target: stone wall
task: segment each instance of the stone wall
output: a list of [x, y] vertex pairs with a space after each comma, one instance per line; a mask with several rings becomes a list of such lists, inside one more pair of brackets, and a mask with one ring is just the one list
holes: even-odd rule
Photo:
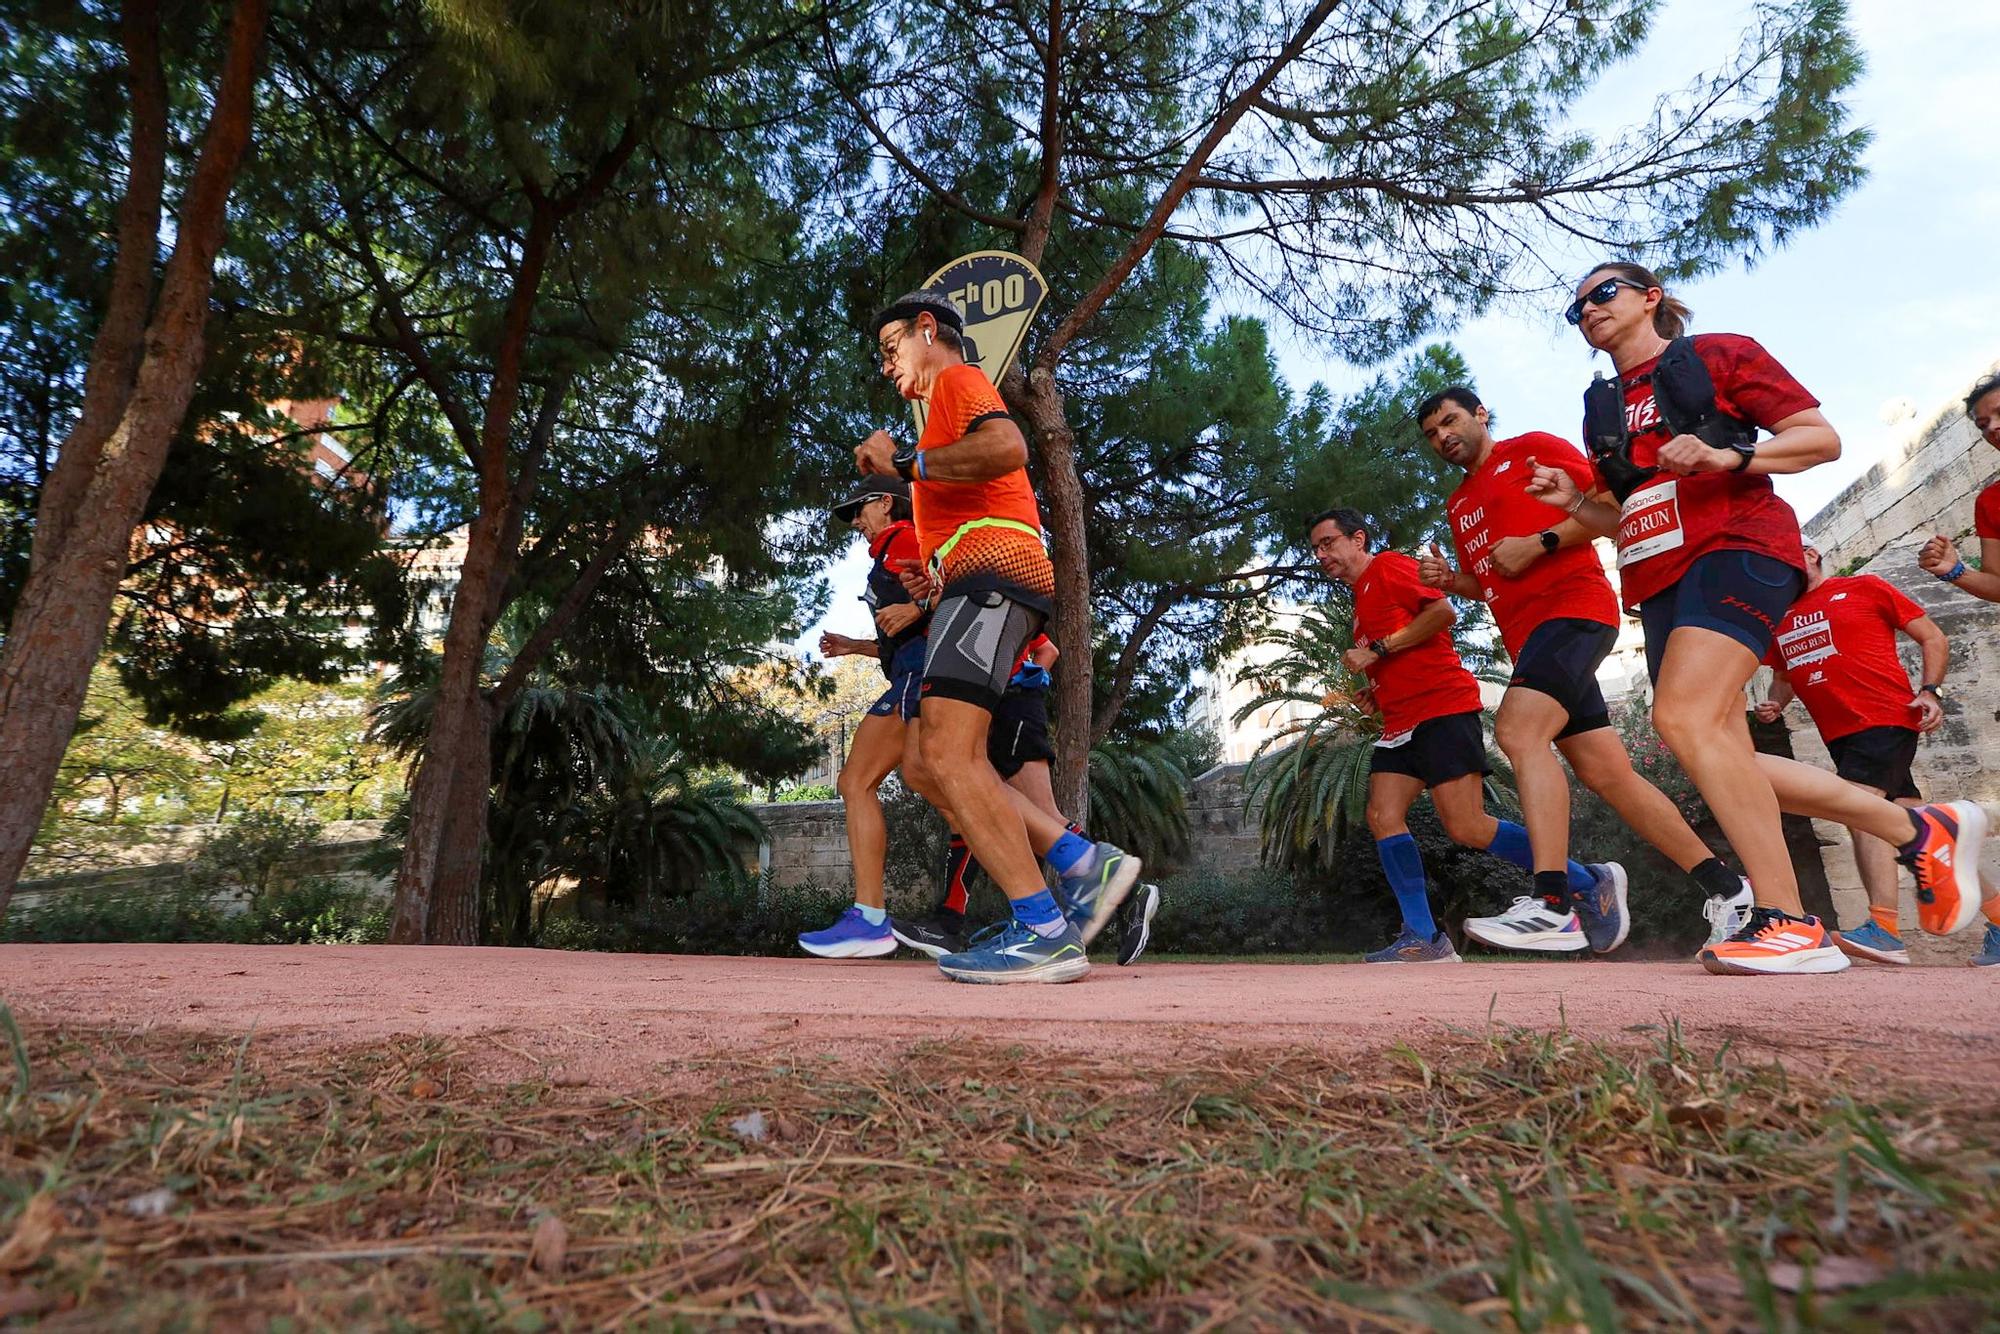
[[[849, 885], [852, 879], [842, 804], [837, 801], [756, 804], [751, 809], [764, 824], [768, 835], [762, 847], [744, 850], [746, 868], [770, 874], [778, 885], [794, 885], [809, 881], [828, 886]], [[1259, 835], [1254, 815], [1246, 818], [1242, 805], [1242, 764], [1218, 765], [1193, 781], [1190, 796], [1191, 849], [1187, 864], [1234, 869], [1255, 865], [1258, 857]]]
[[[1829, 570], [1874, 574], [1888, 580], [1922, 606], [1951, 639], [1951, 661], [1945, 724], [1920, 746], [1913, 774], [1925, 795], [1975, 800], [1987, 805], [1989, 816], [2000, 815], [2000, 604], [1982, 602], [1925, 574], [1916, 564], [1916, 551], [1934, 531], [1958, 538], [1971, 531], [1973, 498], [2000, 473], [2000, 456], [1973, 429], [1955, 402], [1922, 425], [1904, 445], [1842, 493], [1805, 525], [1806, 538], [1823, 552]], [[1846, 830], [1820, 821], [1826, 869], [1842, 922], [1851, 927], [1865, 918], [1866, 907]], [[1976, 948], [1977, 928], [1945, 942], [1928, 937], [1915, 927], [1915, 907], [1906, 876], [1903, 909], [1904, 937], [1916, 961], [1959, 965]], [[1831, 762], [1811, 722], [1796, 705], [1785, 713], [1798, 759], [1831, 768]], [[1989, 841], [1982, 867], [1990, 878], [2000, 875], [2000, 839]], [[1904, 639], [1903, 657], [1914, 678], [1918, 665], [1917, 646]]]

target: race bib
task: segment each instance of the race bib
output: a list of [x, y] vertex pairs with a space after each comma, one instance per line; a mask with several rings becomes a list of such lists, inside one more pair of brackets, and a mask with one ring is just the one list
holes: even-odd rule
[[1678, 478], [1666, 478], [1633, 492], [1622, 505], [1616, 540], [1617, 566], [1621, 568], [1681, 547], [1685, 541], [1678, 501]]
[[1785, 669], [1789, 672], [1836, 655], [1836, 650], [1830, 625], [1824, 612], [1815, 612], [1801, 620], [1799, 624], [1777, 635], [1776, 642]]
[[1397, 748], [1409, 742], [1413, 735], [1415, 729], [1411, 728], [1392, 734], [1384, 734], [1375, 744], [1376, 748], [1389, 749]]

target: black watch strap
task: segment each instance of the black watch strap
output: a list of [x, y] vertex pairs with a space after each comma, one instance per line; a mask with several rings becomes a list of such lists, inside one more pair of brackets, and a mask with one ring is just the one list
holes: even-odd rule
[[1542, 549], [1546, 552], [1554, 552], [1560, 547], [1560, 538], [1554, 529], [1545, 529], [1538, 534]]
[[1941, 700], [1944, 696], [1944, 691], [1942, 683], [1923, 683], [1918, 688], [1919, 692], [1929, 692]]
[[917, 448], [913, 445], [897, 451], [892, 458], [892, 463], [898, 475], [906, 481], [915, 481], [915, 472]]
[[1755, 446], [1749, 443], [1731, 444], [1729, 448], [1738, 455], [1737, 461], [1731, 470], [1737, 472], [1746, 471], [1756, 454]]

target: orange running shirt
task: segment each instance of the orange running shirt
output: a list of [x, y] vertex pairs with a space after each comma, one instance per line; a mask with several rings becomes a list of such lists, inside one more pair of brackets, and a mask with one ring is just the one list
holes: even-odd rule
[[[917, 480], [912, 483], [913, 510], [924, 560], [928, 561], [969, 522], [987, 518], [1001, 518], [1027, 525], [1034, 533], [1006, 527], [982, 527], [965, 531], [944, 561], [942, 573], [947, 596], [994, 590], [1045, 613], [1051, 610], [1054, 587], [1052, 568], [1040, 536], [1041, 526], [1036, 500], [1025, 467], [994, 479], [977, 482]], [[985, 421], [1010, 415], [997, 390], [977, 367], [964, 363], [946, 368], [933, 383], [925, 428], [917, 446], [920, 452], [956, 443]]]

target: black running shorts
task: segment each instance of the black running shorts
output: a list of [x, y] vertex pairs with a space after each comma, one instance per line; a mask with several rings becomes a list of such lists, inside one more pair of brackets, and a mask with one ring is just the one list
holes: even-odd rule
[[921, 688], [922, 699], [945, 698], [972, 703], [992, 713], [998, 710], [1022, 650], [1042, 626], [1044, 614], [993, 589], [946, 596], [933, 612]]
[[1720, 550], [1698, 557], [1678, 582], [1640, 604], [1649, 676], [1657, 684], [1668, 640], [1674, 629], [1689, 625], [1721, 633], [1744, 645], [1761, 661], [1771, 645], [1779, 621], [1803, 592], [1804, 572], [1770, 556], [1739, 550]]
[[994, 714], [987, 736], [987, 753], [990, 762], [1003, 779], [1011, 778], [1027, 764], [1034, 762], [1052, 762], [1055, 757], [1049, 733], [1045, 690], [1014, 686], [1007, 690]]
[[1914, 728], [1886, 725], [1869, 728], [1825, 742], [1841, 779], [1882, 790], [1889, 799], [1920, 799], [1921, 795], [1911, 771], [1920, 735]]
[[1616, 642], [1617, 627], [1581, 618], [1553, 618], [1533, 629], [1515, 660], [1509, 687], [1530, 689], [1555, 699], [1568, 713], [1570, 722], [1557, 734], [1558, 740], [1609, 726], [1608, 711], [1595, 672]]
[[1436, 717], [1421, 723], [1400, 738], [1386, 737], [1373, 750], [1370, 773], [1393, 773], [1415, 777], [1431, 788], [1467, 774], [1485, 775], [1490, 772], [1479, 710]]

